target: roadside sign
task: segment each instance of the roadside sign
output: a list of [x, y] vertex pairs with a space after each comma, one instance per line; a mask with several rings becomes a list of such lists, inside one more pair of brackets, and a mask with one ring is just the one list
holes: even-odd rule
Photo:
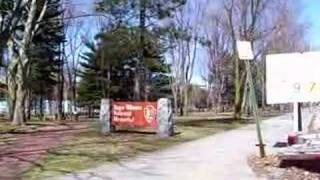
[[293, 103], [300, 102], [320, 102], [320, 52], [308, 52], [306, 53], [276, 54], [268, 55], [266, 59], [266, 81], [267, 103], [270, 104]]
[[157, 102], [113, 102], [112, 105], [112, 125], [124, 127], [145, 128], [149, 127], [153, 128], [157, 128], [158, 125], [157, 120]]

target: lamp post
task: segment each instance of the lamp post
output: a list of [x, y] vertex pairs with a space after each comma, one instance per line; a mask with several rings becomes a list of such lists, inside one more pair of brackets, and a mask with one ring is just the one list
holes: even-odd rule
[[259, 113], [256, 96], [255, 93], [254, 85], [251, 71], [250, 62], [250, 61], [254, 59], [251, 43], [247, 41], [238, 41], [237, 44], [239, 59], [244, 61], [245, 63], [247, 74], [247, 80], [249, 87], [249, 95], [250, 107], [253, 112], [253, 115], [256, 123], [256, 127], [258, 142], [257, 146], [259, 147], [260, 155], [261, 159], [262, 158], [266, 156], [265, 149], [265, 145], [263, 142], [262, 134], [261, 129], [261, 122], [259, 117]]

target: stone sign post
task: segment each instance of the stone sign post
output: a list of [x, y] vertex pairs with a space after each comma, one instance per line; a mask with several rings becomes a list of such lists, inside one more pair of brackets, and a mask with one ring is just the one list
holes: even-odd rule
[[101, 102], [100, 111], [99, 124], [101, 129], [101, 133], [104, 134], [112, 133], [111, 132], [112, 128], [111, 127], [111, 100], [109, 99], [102, 99]]
[[157, 111], [158, 127], [157, 134], [162, 138], [166, 138], [174, 135], [174, 126], [173, 113], [171, 101], [169, 99], [161, 98], [163, 99], [159, 99], [157, 103]]

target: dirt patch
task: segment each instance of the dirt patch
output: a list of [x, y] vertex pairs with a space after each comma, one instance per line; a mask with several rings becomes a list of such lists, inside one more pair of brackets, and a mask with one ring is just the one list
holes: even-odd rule
[[313, 168], [312, 167], [320, 168], [319, 166], [319, 162], [305, 161], [281, 161], [278, 156], [272, 155], [265, 158], [260, 158], [256, 156], [251, 156], [248, 158], [248, 162], [251, 167], [254, 171], [259, 177], [264, 177], [271, 180], [320, 180], [320, 171]]

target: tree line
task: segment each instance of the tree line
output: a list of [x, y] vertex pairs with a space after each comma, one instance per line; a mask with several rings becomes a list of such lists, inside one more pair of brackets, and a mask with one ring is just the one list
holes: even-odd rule
[[[85, 37], [87, 27], [82, 20], [91, 16], [74, 14], [75, 9], [68, 0], [5, 0], [0, 2], [0, 40], [1, 68], [5, 71], [4, 92], [9, 108], [9, 119], [16, 125], [20, 125], [31, 119], [32, 111], [35, 107], [41, 106], [39, 114], [43, 117], [44, 101], [49, 100], [53, 102], [55, 119], [64, 119], [63, 100], [69, 100], [73, 103], [71, 111], [76, 111], [75, 107], [88, 107], [90, 111], [99, 105], [101, 98], [111, 98], [117, 100], [142, 101], [156, 100], [161, 97], [172, 98], [176, 113], [186, 116], [192, 106], [223, 111], [225, 103], [233, 107], [235, 119], [240, 119], [242, 113], [248, 106], [246, 74], [243, 63], [238, 59], [236, 41], [241, 40], [251, 41], [254, 48], [255, 58], [252, 62], [254, 66], [255, 84], [261, 106], [265, 108], [265, 87], [264, 58], [267, 53], [302, 51], [308, 48], [306, 41], [307, 25], [299, 20], [301, 9], [298, 2], [270, 0], [228, 0], [224, 1], [192, 0], [100, 0], [94, 3], [93, 16], [100, 16], [97, 26], [99, 31], [93, 39]], [[193, 84], [194, 75], [201, 73], [205, 87], [197, 88]]]

